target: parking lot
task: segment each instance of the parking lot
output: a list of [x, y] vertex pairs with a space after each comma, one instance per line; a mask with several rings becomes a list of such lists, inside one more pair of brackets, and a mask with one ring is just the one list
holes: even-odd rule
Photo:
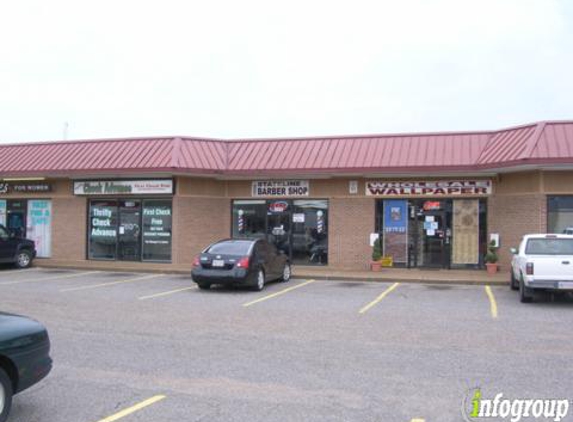
[[516, 293], [504, 287], [303, 280], [269, 284], [262, 292], [217, 288], [205, 292], [196, 288], [189, 276], [34, 268], [21, 271], [5, 269], [0, 270], [0, 310], [30, 316], [46, 324], [52, 340], [53, 371], [44, 381], [15, 397], [10, 422], [39, 422], [280, 421], [408, 421], [462, 421], [461, 406], [469, 390], [479, 387], [487, 397], [502, 393], [508, 398], [573, 398], [573, 340], [570, 333], [573, 322], [573, 300], [565, 295], [547, 296], [533, 304], [520, 304]]

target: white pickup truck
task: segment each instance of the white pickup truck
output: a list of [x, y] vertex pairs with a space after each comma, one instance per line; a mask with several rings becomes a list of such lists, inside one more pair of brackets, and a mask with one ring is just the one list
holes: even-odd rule
[[518, 250], [511, 248], [513, 256], [511, 266], [511, 288], [519, 291], [520, 302], [532, 302], [535, 290], [568, 290], [573, 291], [573, 235], [555, 234], [531, 234], [523, 237]]

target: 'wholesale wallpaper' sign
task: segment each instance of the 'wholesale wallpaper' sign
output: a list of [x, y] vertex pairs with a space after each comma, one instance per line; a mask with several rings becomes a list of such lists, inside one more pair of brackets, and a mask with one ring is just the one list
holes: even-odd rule
[[434, 196], [448, 196], [471, 195], [483, 196], [492, 194], [492, 184], [491, 180], [449, 180], [445, 181], [370, 181], [366, 182], [366, 196], [391, 197]]

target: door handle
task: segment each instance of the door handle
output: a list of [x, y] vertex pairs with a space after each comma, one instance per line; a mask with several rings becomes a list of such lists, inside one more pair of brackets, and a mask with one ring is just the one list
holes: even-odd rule
[[562, 264], [565, 265], [569, 265], [570, 263], [570, 261], [562, 261]]

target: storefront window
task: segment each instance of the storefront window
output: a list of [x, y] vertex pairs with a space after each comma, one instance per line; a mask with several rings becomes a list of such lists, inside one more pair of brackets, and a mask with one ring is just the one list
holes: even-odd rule
[[235, 238], [261, 238], [265, 237], [266, 231], [266, 222], [267, 212], [266, 201], [262, 200], [236, 200], [233, 204], [233, 231], [232, 236]]
[[143, 206], [143, 261], [171, 261], [172, 232], [172, 214], [171, 201], [159, 200], [145, 200]]
[[116, 259], [117, 247], [117, 234], [118, 210], [116, 201], [95, 200], [90, 202], [89, 243], [89, 259], [103, 259], [112, 260]]
[[316, 265], [324, 265], [328, 263], [328, 200], [293, 200], [277, 199], [275, 200], [237, 200], [233, 202], [232, 227], [232, 236], [236, 238], [265, 238], [287, 254], [295, 264]]
[[34, 241], [38, 258], [46, 258], [51, 256], [51, 226], [52, 204], [50, 200], [28, 200], [27, 225], [26, 237], [29, 239]]
[[328, 264], [328, 200], [293, 200], [292, 227], [292, 258], [294, 263], [307, 264]]
[[101, 259], [129, 261], [152, 261], [171, 262], [172, 230], [172, 205], [171, 200], [143, 200], [130, 199], [126, 200], [94, 200], [90, 202], [89, 259]]
[[52, 204], [51, 200], [45, 199], [40, 200], [0, 200], [0, 224], [6, 226], [10, 232], [19, 237], [25, 237], [35, 242], [37, 257], [42, 258], [47, 258], [51, 256], [51, 232], [52, 210]]
[[562, 233], [569, 232], [573, 233], [573, 196], [548, 196], [547, 217], [547, 229], [548, 233]]

